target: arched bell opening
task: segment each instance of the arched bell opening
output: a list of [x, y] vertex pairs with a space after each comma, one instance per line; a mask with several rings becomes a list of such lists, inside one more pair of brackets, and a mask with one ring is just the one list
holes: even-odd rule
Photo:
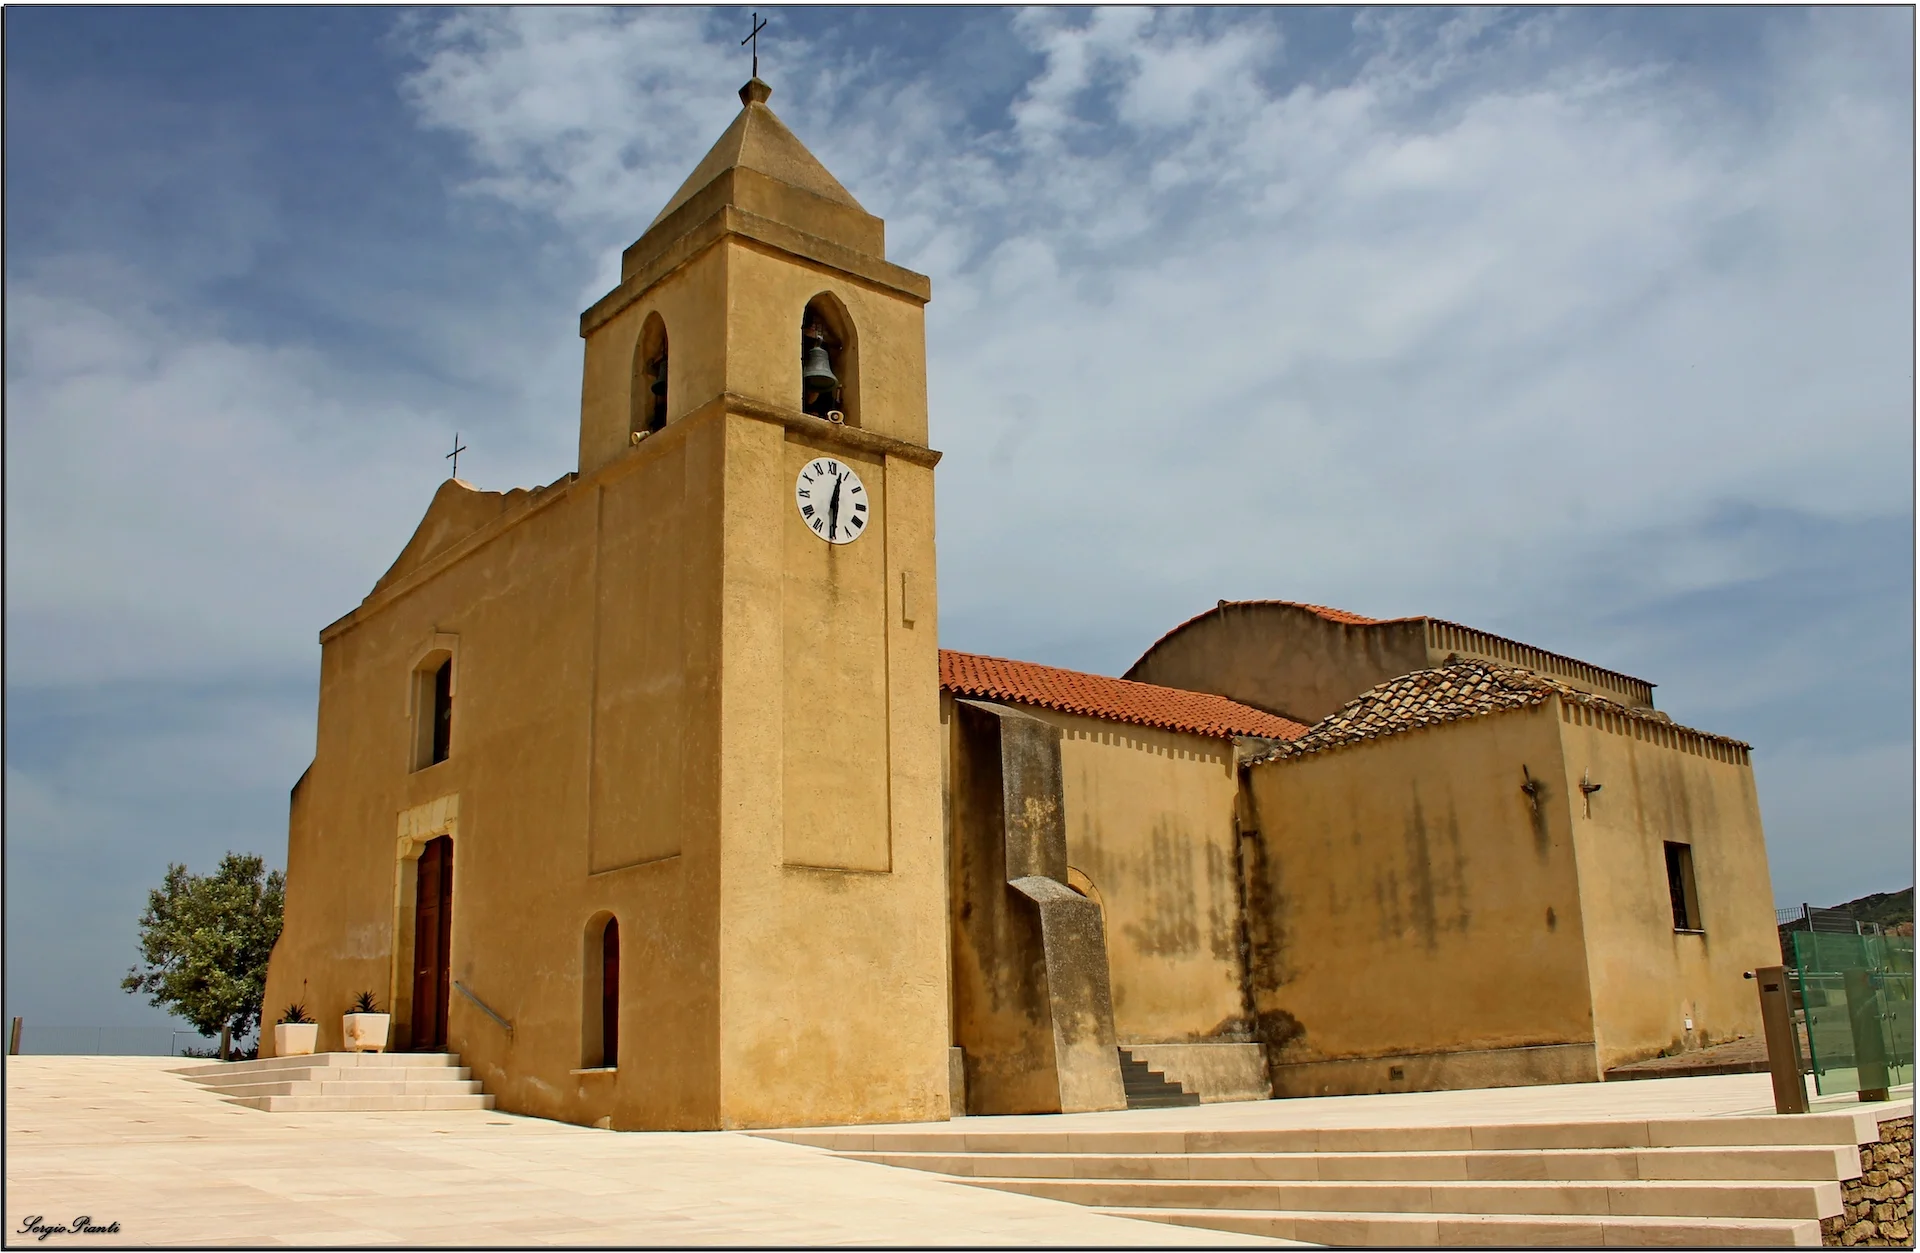
[[655, 312], [648, 316], [636, 344], [632, 369], [630, 432], [635, 435], [652, 433], [662, 429], [667, 422], [669, 375], [668, 338], [664, 322], [659, 313]]
[[582, 1069], [617, 1067], [620, 1012], [620, 978], [619, 933], [617, 920], [609, 911], [594, 914], [588, 922], [583, 935], [582, 1021], [581, 1062]]
[[860, 426], [858, 383], [858, 347], [853, 322], [844, 305], [833, 294], [823, 292], [810, 300], [802, 317], [800, 338], [802, 409], [813, 416], [842, 421], [849, 426]]

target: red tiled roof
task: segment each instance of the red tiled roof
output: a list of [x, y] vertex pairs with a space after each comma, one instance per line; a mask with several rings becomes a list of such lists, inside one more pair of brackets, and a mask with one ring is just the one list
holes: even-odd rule
[[1557, 695], [1563, 702], [1604, 711], [1620, 719], [1663, 725], [1674, 732], [1747, 750], [1750, 744], [1674, 724], [1663, 715], [1637, 710], [1529, 670], [1456, 657], [1439, 667], [1416, 671], [1375, 686], [1316, 724], [1304, 736], [1292, 737], [1257, 760], [1289, 760], [1324, 750], [1496, 712], [1536, 707]]
[[1228, 602], [1231, 603], [1256, 603], [1291, 604], [1295, 607], [1307, 610], [1323, 618], [1337, 623], [1353, 625], [1374, 625], [1388, 620], [1377, 619], [1326, 606], [1297, 602], [1265, 601], [1263, 602]]
[[1214, 737], [1253, 736], [1289, 740], [1307, 733], [1306, 726], [1219, 696], [1084, 673], [1049, 666], [942, 649], [939, 654], [941, 688], [962, 695], [1022, 703], [1073, 714]]

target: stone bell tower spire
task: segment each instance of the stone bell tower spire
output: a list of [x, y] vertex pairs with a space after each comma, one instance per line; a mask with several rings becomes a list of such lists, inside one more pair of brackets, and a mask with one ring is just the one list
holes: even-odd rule
[[[885, 260], [884, 226], [821, 163], [767, 105], [773, 89], [756, 76], [739, 89], [743, 108], [637, 240], [623, 252], [620, 284], [581, 316], [581, 333], [587, 341], [579, 465], [583, 473], [619, 454], [649, 425], [655, 429], [728, 393], [803, 409], [799, 340], [763, 321], [773, 301], [799, 295], [802, 310], [817, 295], [830, 294], [833, 309], [823, 315], [836, 355], [854, 375], [881, 350], [890, 354], [887, 374], [847, 379], [845, 413], [856, 427], [925, 445], [923, 307], [930, 295], [929, 279]], [[647, 336], [646, 322], [658, 312], [663, 349]], [[650, 368], [663, 357], [672, 363], [662, 371]], [[656, 417], [650, 392], [661, 391]]]
[[742, 109], [622, 259], [621, 284], [586, 312], [578, 490], [596, 491], [597, 697], [589, 870], [610, 892], [627, 881], [653, 957], [633, 960], [625, 994], [658, 1009], [622, 1028], [620, 1048], [637, 1062], [614, 1103], [614, 1126], [772, 1126], [945, 1118], [948, 1107], [947, 909], [933, 575], [933, 468], [940, 455], [927, 447], [924, 323], [929, 280], [885, 260], [884, 228], [769, 109], [770, 88], [756, 77], [740, 90]]

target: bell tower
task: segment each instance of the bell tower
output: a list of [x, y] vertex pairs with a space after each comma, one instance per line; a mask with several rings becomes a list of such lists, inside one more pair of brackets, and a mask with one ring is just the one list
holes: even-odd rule
[[769, 87], [756, 77], [741, 89], [742, 110], [622, 260], [620, 284], [581, 316], [585, 343], [578, 482], [596, 492], [596, 624], [588, 873], [621, 901], [621, 1070], [615, 1126], [763, 1126], [942, 1118], [947, 1115], [948, 971], [934, 591], [933, 470], [940, 455], [927, 447], [924, 324], [929, 279], [885, 260], [883, 222], [866, 211], [768, 108]]

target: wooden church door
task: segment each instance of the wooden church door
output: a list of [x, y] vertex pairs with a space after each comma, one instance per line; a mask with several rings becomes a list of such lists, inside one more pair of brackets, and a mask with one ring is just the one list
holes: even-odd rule
[[450, 988], [449, 948], [453, 867], [453, 849], [451, 837], [442, 836], [425, 844], [417, 866], [412, 1023], [412, 1048], [416, 1051], [445, 1051]]

